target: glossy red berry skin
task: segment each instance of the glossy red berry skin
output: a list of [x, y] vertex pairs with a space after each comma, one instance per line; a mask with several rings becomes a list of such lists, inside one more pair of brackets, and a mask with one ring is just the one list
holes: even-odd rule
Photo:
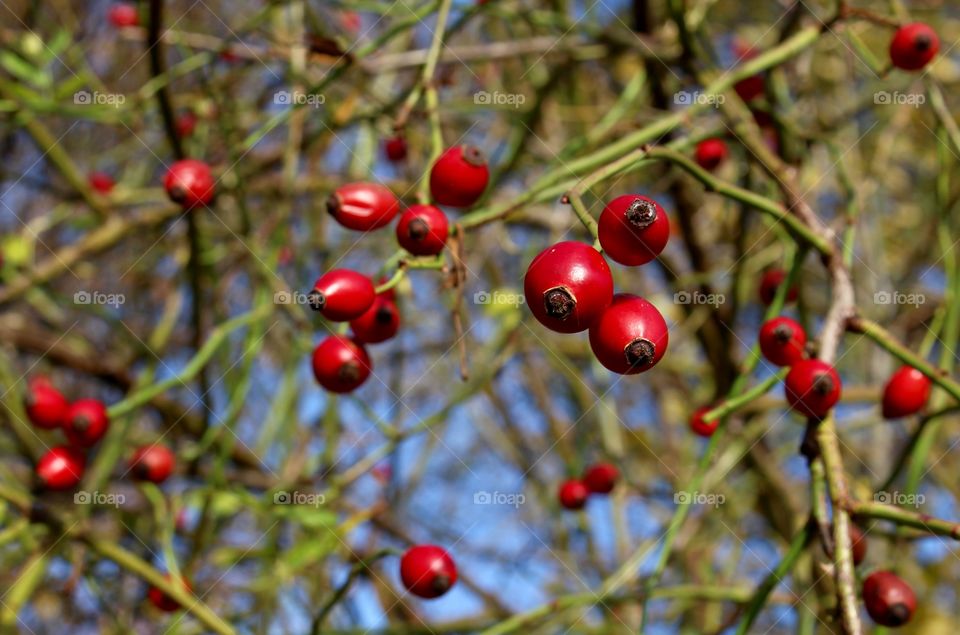
[[100, 194], [105, 195], [109, 195], [115, 186], [115, 183], [112, 177], [108, 173], [97, 171], [89, 174], [88, 181], [91, 188]]
[[384, 143], [384, 152], [388, 160], [396, 163], [404, 161], [407, 157], [408, 151], [407, 143], [404, 137], [398, 135], [387, 139]]
[[716, 406], [708, 405], [699, 408], [693, 412], [688, 423], [692, 432], [699, 436], [707, 438], [711, 437], [719, 426], [720, 420], [714, 419], [710, 421], [705, 421], [704, 416]]
[[139, 16], [137, 10], [133, 5], [126, 3], [116, 3], [109, 8], [108, 17], [111, 24], [118, 28], [139, 26]]
[[430, 172], [430, 188], [433, 201], [437, 204], [460, 208], [470, 207], [481, 197], [489, 181], [489, 170], [484, 155], [477, 147], [466, 145], [450, 147], [437, 159]]
[[595, 322], [610, 303], [613, 296], [613, 280], [609, 266], [603, 256], [590, 245], [574, 241], [564, 241], [556, 244], [540, 253], [530, 264], [524, 279], [524, 290], [526, 303], [538, 321], [551, 330], [562, 333], [574, 333], [586, 330]]
[[204, 162], [194, 159], [186, 159], [175, 162], [171, 165], [165, 177], [164, 184], [165, 189], [170, 199], [188, 210], [208, 205], [213, 201], [215, 193], [215, 182], [209, 166]]
[[853, 564], [856, 566], [862, 563], [866, 557], [868, 545], [866, 536], [859, 526], [850, 522], [848, 532], [850, 537], [852, 550]]
[[[147, 593], [149, 601], [158, 609], [164, 612], [175, 612], [181, 609], [181, 605], [178, 602], [156, 587], [151, 585]], [[185, 589], [192, 592], [192, 586], [186, 578], [182, 578]], [[167, 579], [171, 576], [166, 575]]]
[[608, 494], [613, 490], [620, 476], [619, 470], [613, 465], [609, 463], [599, 463], [590, 467], [585, 471], [581, 480], [591, 494]]
[[624, 195], [614, 199], [607, 204], [600, 216], [598, 224], [598, 239], [605, 254], [614, 261], [627, 266], [635, 266], [642, 265], [656, 258], [663, 250], [667, 244], [670, 236], [670, 224], [666, 213], [660, 205], [648, 197], [637, 195]]
[[449, 232], [449, 223], [445, 213], [436, 206], [415, 204], [409, 207], [400, 218], [396, 230], [397, 239], [400, 246], [412, 254], [419, 256], [437, 255], [442, 252], [445, 246]]
[[63, 429], [70, 443], [77, 447], [88, 448], [97, 443], [106, 433], [109, 426], [109, 419], [105, 405], [101, 401], [94, 399], [82, 399], [71, 403], [64, 419]]
[[55, 429], [61, 427], [65, 421], [69, 405], [65, 397], [44, 377], [34, 377], [29, 381], [24, 399], [24, 406], [28, 418], [35, 427], [43, 429]]
[[36, 466], [36, 473], [44, 488], [52, 490], [65, 490], [75, 487], [80, 481], [83, 475], [85, 467], [85, 461], [82, 455], [75, 450], [64, 446], [55, 446], [42, 455]]
[[403, 584], [412, 594], [425, 599], [432, 599], [444, 595], [455, 583], [457, 579], [457, 571], [454, 562], [444, 549], [434, 545], [417, 545], [407, 550], [401, 558], [400, 565], [400, 573]]
[[394, 301], [382, 295], [378, 295], [369, 309], [361, 316], [349, 322], [356, 341], [366, 344], [381, 343], [394, 337], [399, 330], [400, 322], [400, 316], [398, 308]]
[[778, 366], [790, 366], [804, 358], [807, 338], [804, 330], [800, 324], [788, 317], [780, 316], [767, 321], [762, 325], [759, 335], [759, 343], [762, 354], [770, 362]]
[[373, 366], [364, 347], [351, 339], [340, 335], [331, 335], [322, 341], [313, 352], [312, 366], [315, 377], [320, 385], [328, 391], [336, 393], [347, 393], [356, 389], [366, 381], [370, 374]]
[[308, 296], [309, 305], [330, 321], [348, 321], [360, 318], [373, 304], [376, 296], [374, 284], [369, 277], [349, 269], [332, 269], [318, 278]]
[[863, 582], [862, 595], [868, 614], [877, 624], [888, 627], [900, 627], [910, 621], [916, 609], [916, 598], [914, 592], [908, 584], [895, 574], [889, 571], [877, 571], [868, 576]]
[[[781, 269], [768, 269], [762, 276], [759, 288], [759, 295], [762, 302], [765, 306], [769, 306], [773, 301], [780, 285], [783, 283], [787, 276], [786, 272]], [[788, 291], [784, 302], [792, 302], [796, 300], [798, 296], [798, 291], [794, 285]]]
[[562, 507], [569, 510], [581, 510], [585, 505], [590, 492], [586, 484], [579, 480], [575, 479], [570, 479], [562, 482], [558, 490], [558, 499]]
[[695, 152], [695, 160], [698, 165], [706, 170], [712, 171], [718, 167], [727, 159], [729, 152], [727, 145], [723, 140], [716, 138], [711, 138], [700, 142], [697, 146]]
[[388, 188], [378, 183], [359, 182], [343, 185], [336, 189], [327, 200], [327, 211], [341, 226], [358, 231], [372, 231], [390, 224], [400, 210], [400, 202], [394, 193]]
[[939, 38], [936, 33], [929, 25], [922, 23], [912, 23], [899, 28], [896, 32], [890, 46], [889, 52], [892, 64], [896, 67], [904, 70], [913, 71], [919, 70], [926, 66], [938, 53], [940, 46]]
[[136, 480], [147, 481], [158, 484], [164, 482], [173, 472], [175, 464], [175, 457], [173, 453], [168, 447], [158, 444], [152, 444], [138, 448], [131, 459], [130, 464], [130, 471]]
[[666, 322], [656, 307], [643, 298], [630, 294], [617, 294], [598, 320], [590, 327], [589, 338], [593, 353], [603, 366], [614, 372], [622, 374], [637, 374], [647, 371], [658, 363], [667, 350], [669, 336]]
[[785, 380], [785, 387], [786, 399], [792, 409], [808, 417], [821, 418], [825, 417], [829, 411], [840, 399], [842, 385], [839, 376], [831, 365], [817, 359], [800, 360], [792, 366]]
[[909, 416], [918, 412], [925, 406], [930, 394], [932, 382], [918, 370], [909, 366], [902, 366], [891, 377], [884, 389], [882, 403], [882, 413], [884, 418], [891, 419]]

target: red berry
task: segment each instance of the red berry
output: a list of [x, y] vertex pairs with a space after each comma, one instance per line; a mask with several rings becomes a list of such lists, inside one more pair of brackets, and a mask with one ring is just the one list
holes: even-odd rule
[[711, 138], [700, 142], [697, 146], [695, 152], [695, 159], [698, 165], [707, 170], [714, 170], [727, 159], [729, 153], [727, 145], [723, 140], [716, 138]]
[[139, 16], [136, 8], [132, 5], [125, 3], [116, 3], [110, 7], [108, 14], [108, 18], [112, 25], [119, 28], [139, 26]]
[[692, 432], [699, 436], [708, 438], [711, 437], [719, 425], [720, 419], [714, 419], [710, 421], [705, 421], [704, 415], [715, 407], [713, 404], [701, 407], [694, 411], [689, 420], [689, 426]]
[[374, 286], [370, 278], [352, 270], [342, 269], [332, 269], [318, 278], [308, 296], [309, 306], [331, 321], [349, 321], [360, 317], [373, 305], [376, 295]]
[[400, 323], [400, 316], [398, 308], [395, 302], [383, 295], [378, 295], [371, 306], [364, 314], [350, 322], [354, 337], [357, 341], [366, 344], [379, 343], [390, 339], [395, 336], [399, 329]]
[[344, 185], [336, 189], [327, 200], [327, 210], [340, 225], [358, 231], [372, 231], [388, 225], [400, 210], [400, 203], [396, 196], [389, 188], [377, 183], [359, 182]]
[[355, 11], [343, 11], [340, 16], [340, 21], [344, 28], [351, 33], [356, 33], [362, 25], [362, 17]]
[[826, 416], [829, 411], [840, 399], [842, 385], [839, 376], [831, 365], [817, 359], [809, 359], [796, 362], [791, 368], [785, 380], [785, 386], [786, 398], [790, 406], [796, 411], [809, 417], [822, 418]]
[[913, 591], [909, 585], [895, 574], [889, 571], [877, 571], [868, 576], [863, 582], [862, 595], [868, 614], [879, 625], [890, 627], [896, 627], [901, 626], [909, 622], [916, 608], [916, 599]]
[[82, 455], [75, 450], [64, 446], [55, 446], [42, 455], [36, 466], [36, 473], [45, 489], [58, 490], [70, 489], [79, 483], [84, 473], [85, 461]]
[[759, 344], [762, 353], [767, 360], [778, 366], [790, 366], [803, 358], [807, 339], [805, 331], [799, 323], [787, 317], [780, 316], [767, 321], [762, 325], [759, 335]]
[[171, 165], [165, 177], [164, 186], [170, 199], [182, 206], [187, 210], [210, 204], [214, 198], [215, 190], [215, 183], [209, 166], [204, 162], [193, 159], [183, 159]]
[[609, 463], [598, 463], [588, 468], [583, 474], [582, 481], [590, 493], [601, 494], [606, 494], [612, 491], [619, 477], [619, 470], [613, 465]]
[[449, 148], [435, 162], [430, 173], [430, 188], [432, 197], [435, 203], [454, 207], [469, 207], [478, 200], [486, 188], [489, 178], [489, 171], [484, 154], [475, 146], [463, 145]]
[[866, 537], [860, 527], [851, 522], [848, 525], [848, 532], [851, 542], [853, 562], [855, 566], [861, 564], [866, 557], [868, 544]]
[[99, 441], [106, 434], [109, 424], [109, 419], [105, 405], [101, 401], [94, 399], [82, 399], [72, 403], [67, 410], [63, 426], [64, 431], [71, 444], [80, 447], [90, 447]]
[[331, 335], [322, 341], [313, 352], [312, 361], [313, 372], [319, 384], [328, 391], [339, 393], [351, 392], [363, 384], [372, 371], [372, 364], [363, 346], [343, 335]]
[[640, 195], [626, 195], [615, 198], [607, 204], [600, 216], [598, 226], [598, 236], [601, 247], [609, 258], [621, 264], [631, 266], [642, 265], [656, 258], [664, 249], [669, 239], [670, 233], [669, 219], [661, 206], [651, 199]]
[[917, 413], [924, 407], [929, 397], [932, 385], [931, 380], [918, 370], [909, 366], [902, 366], [891, 377], [884, 389], [882, 404], [882, 413], [884, 418], [889, 419], [904, 417]]
[[934, 58], [939, 50], [940, 43], [937, 34], [929, 25], [922, 23], [912, 23], [899, 28], [896, 32], [890, 46], [890, 57], [893, 65], [904, 70], [915, 71], [924, 67]]
[[579, 480], [575, 479], [570, 479], [563, 482], [558, 489], [558, 500], [563, 507], [570, 510], [577, 510], [581, 509], [585, 506], [587, 498], [590, 492], [586, 484]]
[[423, 205], [417, 204], [409, 207], [407, 211], [401, 216], [396, 229], [397, 238], [400, 245], [409, 252], [414, 255], [422, 256], [439, 254], [444, 249], [449, 231], [448, 219], [442, 210], [432, 205]]
[[90, 187], [100, 194], [107, 195], [113, 190], [115, 183], [112, 177], [104, 172], [96, 171], [89, 174], [88, 181]]
[[746, 78], [737, 82], [734, 86], [734, 90], [740, 97], [743, 101], [750, 101], [762, 95], [765, 91], [765, 81], [762, 74], [758, 74]]
[[440, 597], [448, 591], [455, 583], [457, 579], [457, 571], [454, 562], [444, 549], [434, 545], [417, 545], [406, 551], [400, 560], [400, 573], [403, 584], [410, 592], [419, 597], [429, 599]]
[[[156, 587], [151, 585], [148, 590], [148, 599], [155, 607], [165, 612], [174, 612], [180, 610], [181, 606], [178, 602]], [[181, 579], [183, 587], [188, 591], [192, 591], [192, 587], [189, 581], [185, 577]], [[170, 578], [169, 573], [164, 577]]]
[[164, 445], [156, 444], [150, 444], [137, 449], [130, 461], [130, 468], [134, 477], [139, 480], [148, 481], [159, 484], [166, 480], [172, 473], [174, 469], [175, 457], [172, 451]]
[[[737, 82], [733, 87], [743, 101], [751, 101], [765, 92], [765, 86], [763, 74], [758, 74], [746, 78]], [[758, 56], [760, 52], [757, 48], [747, 45], [740, 41], [736, 41], [733, 47], [735, 55], [743, 61], [748, 61]]]
[[29, 381], [24, 399], [24, 405], [27, 416], [33, 425], [42, 429], [53, 429], [63, 426], [69, 406], [67, 399], [56, 389], [52, 386], [46, 377], [34, 377]]
[[218, 58], [225, 62], [232, 63], [237, 62], [241, 60], [241, 58], [232, 47], [227, 46], [218, 53]]
[[590, 344], [594, 354], [603, 366], [614, 372], [622, 374], [638, 374], [650, 369], [660, 361], [667, 349], [669, 336], [666, 322], [656, 307], [643, 298], [630, 294], [618, 294], [613, 296], [611, 304], [590, 328], [589, 335]]
[[536, 319], [545, 326], [559, 333], [572, 333], [586, 330], [595, 322], [610, 303], [613, 295], [613, 280], [608, 264], [601, 254], [588, 244], [572, 241], [565, 241], [554, 245], [543, 251], [531, 263], [524, 278], [524, 289], [526, 301]]
[[177, 135], [181, 138], [185, 138], [192, 135], [198, 122], [197, 116], [192, 112], [184, 112], [177, 117], [175, 124]]
[[384, 143], [384, 151], [387, 158], [392, 162], [402, 162], [407, 157], [408, 151], [407, 142], [403, 136], [399, 135], [387, 139]]
[[[773, 301], [780, 284], [785, 280], [787, 276], [786, 272], [781, 269], [769, 269], [763, 274], [759, 288], [759, 296], [764, 305], [769, 306]], [[792, 302], [797, 299], [798, 293], [795, 286], [791, 286], [787, 293], [785, 302]]]

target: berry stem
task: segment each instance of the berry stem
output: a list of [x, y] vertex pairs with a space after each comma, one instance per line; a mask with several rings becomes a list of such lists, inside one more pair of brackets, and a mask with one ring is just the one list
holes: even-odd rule
[[580, 194], [576, 189], [570, 190], [567, 194], [567, 199], [573, 210], [578, 218], [590, 234], [596, 239], [598, 235], [598, 225], [586, 208]]

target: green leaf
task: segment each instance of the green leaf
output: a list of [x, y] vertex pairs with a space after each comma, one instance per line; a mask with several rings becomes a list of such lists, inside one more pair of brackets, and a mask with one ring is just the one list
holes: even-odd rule
[[24, 82], [35, 86], [50, 87], [50, 78], [41, 70], [36, 68], [18, 56], [8, 51], [0, 51], [0, 65], [9, 72]]
[[334, 551], [339, 543], [332, 532], [319, 535], [312, 539], [297, 541], [292, 548], [282, 554], [282, 561], [288, 570], [292, 572], [303, 569], [321, 560]]
[[59, 58], [63, 52], [67, 50], [72, 40], [72, 35], [69, 31], [63, 30], [59, 30], [47, 44], [47, 52], [50, 58]]

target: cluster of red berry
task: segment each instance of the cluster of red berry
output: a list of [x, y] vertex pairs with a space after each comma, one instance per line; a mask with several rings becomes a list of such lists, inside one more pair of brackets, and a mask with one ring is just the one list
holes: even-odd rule
[[[808, 417], [823, 418], [840, 399], [842, 383], [833, 366], [819, 360], [806, 358], [807, 333], [799, 323], [787, 316], [779, 316], [766, 321], [761, 327], [758, 340], [761, 352], [766, 360], [775, 365], [790, 368], [785, 380], [786, 400], [792, 409]], [[884, 418], [891, 419], [909, 416], [918, 412], [926, 405], [933, 384], [928, 377], [913, 367], [903, 365], [891, 377], [885, 386], [882, 399], [882, 413]], [[759, 294], [764, 304], [769, 305], [786, 277], [785, 271], [778, 269], [767, 270], [762, 279]], [[689, 425], [694, 433], [707, 437], [711, 436], [719, 424], [718, 420], [704, 421], [704, 415], [714, 407], [710, 405], [699, 408], [690, 416]], [[797, 288], [791, 287], [784, 296], [789, 303], [797, 298]]]
[[598, 463], [587, 468], [579, 479], [569, 479], [560, 484], [558, 491], [558, 500], [562, 507], [571, 510], [578, 510], [583, 508], [591, 494], [609, 494], [614, 488], [620, 476], [619, 471], [615, 466], [609, 463]]
[[604, 255], [619, 264], [637, 266], [650, 262], [665, 248], [670, 236], [669, 220], [661, 205], [642, 195], [623, 195], [609, 202], [601, 214], [598, 224], [598, 238], [603, 254], [587, 244], [574, 241], [560, 242], [541, 252], [529, 265], [524, 281], [525, 298], [535, 318], [547, 328], [560, 333], [575, 333], [589, 329], [589, 339], [592, 351], [601, 364], [611, 371], [622, 374], [641, 374], [658, 363], [668, 348], [668, 330], [666, 322], [656, 307], [642, 297], [624, 293], [614, 295], [613, 277]]
[[[324, 339], [313, 351], [312, 366], [317, 382], [332, 393], [352, 392], [366, 381], [372, 370], [372, 363], [364, 346], [389, 340], [399, 331], [400, 317], [393, 292], [390, 288], [377, 295], [373, 281], [367, 276], [348, 269], [332, 269], [318, 278], [308, 296], [309, 305], [330, 321], [351, 323], [352, 337], [334, 333]], [[455, 146], [446, 150], [433, 165], [429, 177], [431, 197], [435, 204], [463, 208], [473, 205], [483, 193], [489, 180], [489, 171], [483, 154], [473, 146]], [[369, 232], [388, 226], [401, 210], [401, 203], [394, 193], [381, 184], [362, 182], [341, 186], [327, 199], [327, 210], [340, 225], [351, 230]], [[413, 204], [401, 215], [396, 226], [396, 237], [400, 246], [414, 256], [436, 256], [445, 248], [449, 231], [449, 222], [445, 213], [434, 204]]]
[[[331, 321], [349, 322], [353, 337], [336, 334], [328, 336], [314, 350], [312, 361], [315, 377], [320, 385], [331, 392], [342, 393], [357, 389], [369, 376], [373, 366], [364, 345], [382, 342], [393, 337], [398, 332], [400, 319], [393, 291], [389, 289], [377, 294], [371, 278], [351, 270], [334, 269], [319, 277], [308, 296], [309, 305]], [[482, 152], [471, 145], [449, 147], [431, 167], [429, 182], [432, 204], [414, 204], [401, 214], [396, 226], [396, 237], [399, 245], [413, 256], [436, 256], [446, 247], [450, 226], [447, 216], [437, 205], [464, 209], [475, 204], [485, 191], [489, 180], [489, 170]], [[353, 183], [339, 187], [327, 200], [327, 210], [339, 224], [349, 229], [366, 232], [389, 225], [401, 208], [401, 203], [387, 187], [371, 183]], [[412, 594], [425, 599], [437, 598], [446, 593], [457, 581], [457, 571], [453, 560], [443, 548], [432, 545], [418, 545], [409, 549], [400, 559], [400, 574], [403, 584]], [[407, 146], [403, 136], [395, 136], [385, 141], [384, 148], [387, 159], [397, 162], [407, 158]]]
[[[46, 377], [38, 376], [29, 380], [24, 400], [25, 410], [28, 418], [35, 427], [44, 430], [62, 430], [69, 444], [53, 447], [43, 454], [36, 465], [36, 473], [42, 486], [51, 490], [64, 490], [73, 488], [79, 483], [84, 473], [86, 462], [85, 453], [105, 435], [109, 427], [109, 418], [106, 407], [100, 400], [86, 398], [70, 403], [52, 384]], [[172, 473], [174, 465], [174, 454], [163, 445], [154, 444], [137, 448], [130, 462], [130, 469], [135, 478], [156, 483], [162, 482]]]

